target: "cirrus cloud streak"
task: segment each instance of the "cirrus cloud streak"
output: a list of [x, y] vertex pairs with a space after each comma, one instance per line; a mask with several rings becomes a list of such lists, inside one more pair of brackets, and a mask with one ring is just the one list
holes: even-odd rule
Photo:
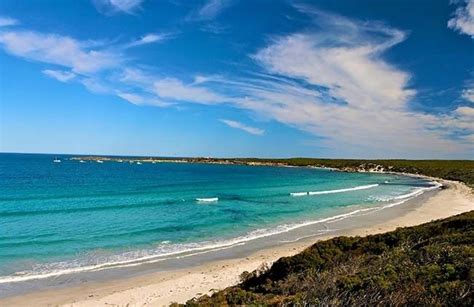
[[257, 135], [259, 136], [263, 135], [265, 131], [262, 129], [257, 128], [249, 126], [238, 121], [231, 120], [227, 119], [222, 119], [218, 120], [230, 127], [233, 128], [241, 130], [253, 135]]

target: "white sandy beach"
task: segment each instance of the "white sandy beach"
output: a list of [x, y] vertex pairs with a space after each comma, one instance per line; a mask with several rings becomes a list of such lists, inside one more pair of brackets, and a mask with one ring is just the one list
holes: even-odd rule
[[[221, 289], [236, 284], [239, 280], [239, 275], [244, 271], [252, 271], [264, 263], [271, 263], [281, 257], [294, 255], [315, 242], [314, 238], [290, 244], [286, 244], [275, 248], [262, 250], [246, 258], [213, 262], [192, 268], [167, 272], [158, 272], [137, 277], [99, 283], [88, 283], [82, 286], [32, 293], [25, 295], [0, 299], [0, 306], [146, 306], [162, 306], [174, 302], [183, 303], [187, 300], [198, 295], [212, 293], [212, 289]], [[423, 203], [402, 216], [397, 216], [382, 224], [348, 231], [343, 235], [365, 235], [390, 231], [400, 227], [416, 225], [469, 211], [474, 209], [474, 195], [468, 187], [461, 183], [443, 180], [437, 180], [449, 188], [441, 190], [426, 200], [419, 200]], [[328, 237], [318, 237], [318, 240], [330, 238]]]

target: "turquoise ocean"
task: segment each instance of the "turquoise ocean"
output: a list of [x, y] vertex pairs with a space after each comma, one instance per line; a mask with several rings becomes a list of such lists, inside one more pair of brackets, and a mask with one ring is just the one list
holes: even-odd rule
[[[179, 163], [122, 163], [109, 161], [80, 163], [69, 156], [29, 154], [5, 154], [0, 154], [0, 284], [9, 284], [82, 272], [102, 270], [152, 261], [161, 257], [178, 257], [184, 253], [216, 250], [236, 245], [245, 245], [257, 239], [268, 238], [283, 233], [289, 234], [296, 229], [334, 219], [349, 219], [357, 213], [401, 205], [407, 200], [437, 187], [434, 183], [424, 179], [393, 174], [349, 173], [313, 168], [305, 168]], [[52, 162], [57, 156], [62, 163]]]

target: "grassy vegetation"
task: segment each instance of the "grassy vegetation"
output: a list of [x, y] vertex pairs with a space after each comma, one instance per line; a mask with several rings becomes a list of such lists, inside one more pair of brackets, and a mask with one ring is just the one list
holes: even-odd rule
[[363, 169], [369, 170], [377, 165], [382, 166], [386, 171], [403, 172], [415, 174], [419, 174], [464, 182], [470, 186], [474, 186], [474, 160], [364, 160], [342, 159], [324, 159], [302, 158], [292, 158], [290, 159], [237, 159], [248, 162], [258, 162], [278, 163], [296, 166], [315, 166], [326, 167], [350, 170]]
[[298, 255], [279, 259], [271, 268], [262, 268], [251, 273], [245, 272], [241, 275], [242, 281], [239, 285], [217, 292], [210, 297], [206, 296], [188, 301], [186, 306], [267, 305], [292, 305], [365, 306], [377, 305], [398, 306], [402, 305], [423, 306], [474, 306], [473, 284], [474, 280], [474, 211], [464, 214], [414, 227], [398, 229], [392, 232], [364, 237], [340, 237], [316, 243]]

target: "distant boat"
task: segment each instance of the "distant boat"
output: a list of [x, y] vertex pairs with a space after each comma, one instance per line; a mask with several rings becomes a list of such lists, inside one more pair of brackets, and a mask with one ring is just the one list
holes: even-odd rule
[[95, 162], [99, 163], [103, 163], [103, 161], [102, 160], [98, 160]]
[[122, 163], [124, 161], [120, 159], [118, 160], [117, 161], [117, 162]]
[[61, 160], [57, 158], [56, 157], [53, 161], [53, 163], [61, 163]]
[[83, 160], [78, 161], [81, 163], [85, 163], [85, 161]]
[[142, 163], [138, 161], [136, 164], [139, 165], [143, 164]]

